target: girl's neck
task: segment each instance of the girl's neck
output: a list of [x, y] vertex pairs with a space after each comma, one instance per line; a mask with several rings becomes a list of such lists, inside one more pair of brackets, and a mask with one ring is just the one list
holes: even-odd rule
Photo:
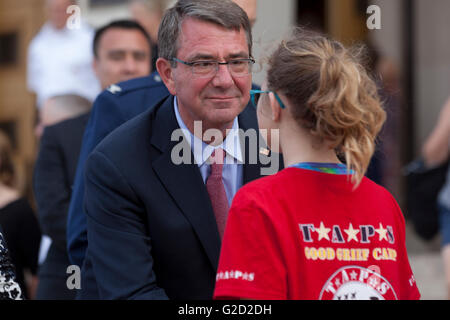
[[314, 145], [314, 138], [304, 130], [296, 126], [291, 125], [291, 126], [280, 127], [280, 143], [283, 155], [284, 165], [286, 167], [293, 165], [297, 163], [306, 162], [329, 163], [341, 163], [337, 157], [335, 151], [325, 143], [318, 147]]

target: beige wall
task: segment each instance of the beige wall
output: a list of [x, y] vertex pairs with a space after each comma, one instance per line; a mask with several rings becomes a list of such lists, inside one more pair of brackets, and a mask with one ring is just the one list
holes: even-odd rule
[[[258, 5], [257, 12], [257, 22], [256, 22], [253, 30], [254, 46], [253, 54], [256, 60], [260, 61], [263, 56], [283, 37], [295, 23], [296, 17], [296, 0], [284, 0], [280, 1], [268, 0], [257, 0]], [[255, 72], [253, 76], [253, 81], [258, 84], [261, 84], [264, 78], [264, 69], [259, 72]]]
[[[450, 36], [450, 21], [449, 17], [450, 7], [450, 0], [435, 0], [431, 2], [426, 0], [414, 0], [415, 6], [415, 18], [414, 22], [415, 42], [414, 64], [415, 72], [414, 95], [415, 111], [414, 126], [416, 139], [414, 143], [415, 155], [418, 156], [423, 143], [435, 124], [440, 109], [450, 94]], [[403, 15], [402, 0], [372, 0], [372, 3], [379, 5], [382, 13], [382, 30], [370, 31], [370, 35], [383, 53], [396, 61], [398, 66], [402, 68], [402, 44], [403, 40], [402, 23]]]
[[16, 62], [10, 65], [0, 66], [0, 122], [13, 125], [13, 129], [11, 133], [15, 138], [15, 147], [13, 151], [13, 156], [17, 161], [17, 167], [19, 183], [19, 188], [32, 204], [31, 187], [32, 169], [34, 161], [36, 148], [36, 142], [33, 129], [35, 118], [35, 101], [34, 96], [28, 90], [26, 84], [27, 52], [29, 43], [40, 28], [44, 21], [44, 13], [43, 8], [44, 0], [0, 0], [0, 33], [4, 34], [13, 33], [17, 35], [17, 53]]
[[391, 59], [400, 67], [402, 67], [402, 22], [403, 18], [402, 1], [398, 0], [372, 0], [371, 3], [379, 6], [381, 10], [381, 18], [382, 24], [380, 30], [369, 30], [368, 35], [383, 55], [387, 56]]
[[415, 97], [416, 105], [415, 124], [417, 129], [416, 138], [417, 136], [416, 149], [418, 149], [432, 129], [437, 119], [438, 113], [440, 109], [450, 94], [450, 20], [449, 16], [450, 10], [450, 1], [446, 0], [433, 0], [431, 6], [431, 2], [426, 0], [415, 0], [416, 6], [416, 18], [415, 22], [416, 30], [416, 80], [415, 84], [416, 90]]
[[104, 6], [97, 8], [90, 8], [88, 4], [89, 4], [89, 0], [78, 0], [81, 10], [82, 18], [95, 28], [99, 27], [113, 20], [127, 18], [131, 17], [129, 11], [128, 13], [127, 5], [114, 5]]

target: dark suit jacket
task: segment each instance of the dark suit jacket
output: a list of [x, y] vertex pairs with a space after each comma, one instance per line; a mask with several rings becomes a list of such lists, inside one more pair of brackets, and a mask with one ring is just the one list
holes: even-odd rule
[[[196, 163], [176, 165], [171, 160], [171, 151], [180, 141], [171, 141], [171, 134], [178, 126], [173, 109], [173, 97], [171, 96], [152, 109], [129, 121], [111, 133], [90, 155], [86, 163], [85, 180], [86, 184], [85, 203], [88, 227], [88, 246], [85, 267], [92, 267], [97, 282], [100, 299], [212, 299], [221, 243], [210, 200]], [[238, 117], [240, 129], [257, 129], [255, 110], [249, 105]], [[260, 177], [261, 163], [249, 164], [247, 160], [243, 167], [244, 184]], [[249, 147], [247, 142], [244, 149], [248, 160]], [[256, 148], [250, 152], [258, 152]], [[87, 272], [83, 268], [82, 275]]]
[[[68, 291], [66, 284], [66, 269], [70, 264], [66, 249], [66, 232], [67, 214], [76, 167], [84, 130], [90, 114], [87, 113], [45, 128], [43, 135], [40, 142], [40, 147], [34, 171], [34, 191], [38, 209], [38, 215], [42, 233], [50, 237], [52, 242], [45, 261], [40, 267], [39, 271], [40, 281], [38, 289], [38, 298], [42, 299], [47, 298], [74, 298], [75, 292]], [[48, 277], [55, 278], [48, 281]]]
[[138, 78], [119, 83], [102, 92], [96, 99], [92, 108], [91, 115], [85, 130], [76, 172], [72, 195], [70, 202], [67, 225], [67, 241], [69, 257], [72, 264], [82, 266], [87, 246], [86, 217], [83, 208], [83, 201], [85, 192], [83, 175], [84, 171], [85, 162], [88, 156], [97, 145], [110, 133], [120, 125], [148, 109], [161, 100], [170, 94], [156, 71], [149, 76], [147, 77]]

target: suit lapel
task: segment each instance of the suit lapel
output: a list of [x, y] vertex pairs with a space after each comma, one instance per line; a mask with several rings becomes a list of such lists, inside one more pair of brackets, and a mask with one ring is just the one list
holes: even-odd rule
[[[152, 131], [151, 144], [161, 151], [161, 155], [153, 161], [152, 166], [161, 181], [181, 211], [191, 224], [204, 248], [213, 268], [217, 269], [220, 253], [221, 241], [209, 196], [199, 170], [198, 165], [194, 163], [192, 151], [186, 141], [183, 150], [188, 150], [192, 164], [175, 165], [171, 158], [172, 150], [180, 141], [171, 141], [172, 132], [179, 128], [173, 109], [173, 95], [157, 106], [155, 106], [152, 122], [153, 127]], [[238, 117], [239, 127], [244, 131], [254, 128], [257, 138], [257, 146], [244, 142], [244, 138], [241, 133], [241, 145], [245, 151], [245, 160], [243, 174], [243, 180], [244, 184], [261, 177], [261, 160], [268, 160], [267, 156], [259, 154], [259, 142], [261, 138], [257, 130], [256, 112], [250, 103]], [[250, 163], [250, 154], [254, 159], [256, 154], [256, 163]]]
[[[174, 130], [179, 129], [173, 109], [173, 97], [169, 97], [156, 112], [153, 122], [154, 127], [151, 140], [152, 145], [157, 148], [163, 153], [152, 164], [153, 168], [161, 181], [166, 188], [176, 204], [191, 224], [208, 256], [214, 270], [216, 270], [218, 263], [221, 243], [220, 238], [209, 197], [198, 167], [192, 160], [190, 164], [176, 165], [172, 160], [171, 155], [173, 147], [181, 142], [177, 141], [171, 141], [171, 136]], [[194, 159], [188, 143], [184, 141], [185, 145], [183, 150], [189, 150], [191, 159]]]

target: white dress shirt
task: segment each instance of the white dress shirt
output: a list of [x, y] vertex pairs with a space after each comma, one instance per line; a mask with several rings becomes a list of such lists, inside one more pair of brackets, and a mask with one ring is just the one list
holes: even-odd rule
[[37, 94], [37, 101], [38, 107], [41, 107], [45, 100], [55, 95], [70, 94], [76, 94], [93, 101], [100, 92], [100, 84], [95, 74], [92, 66], [93, 56], [92, 50], [94, 31], [87, 25], [82, 23], [78, 29], [69, 29], [66, 27], [60, 30], [56, 29], [47, 21], [29, 45], [28, 56], [27, 83], [29, 89]]
[[179, 127], [185, 132], [189, 132], [189, 136], [185, 136], [190, 146], [204, 182], [205, 183], [210, 174], [211, 170], [210, 166], [206, 161], [211, 155], [214, 150], [221, 147], [226, 153], [223, 169], [222, 178], [227, 196], [228, 202], [230, 206], [233, 198], [237, 191], [243, 184], [243, 159], [239, 135], [239, 126], [237, 116], [234, 120], [232, 128], [228, 133], [222, 144], [217, 146], [212, 146], [205, 143], [189, 131], [181, 117], [178, 110], [178, 106], [176, 96], [174, 102], [174, 110]]

